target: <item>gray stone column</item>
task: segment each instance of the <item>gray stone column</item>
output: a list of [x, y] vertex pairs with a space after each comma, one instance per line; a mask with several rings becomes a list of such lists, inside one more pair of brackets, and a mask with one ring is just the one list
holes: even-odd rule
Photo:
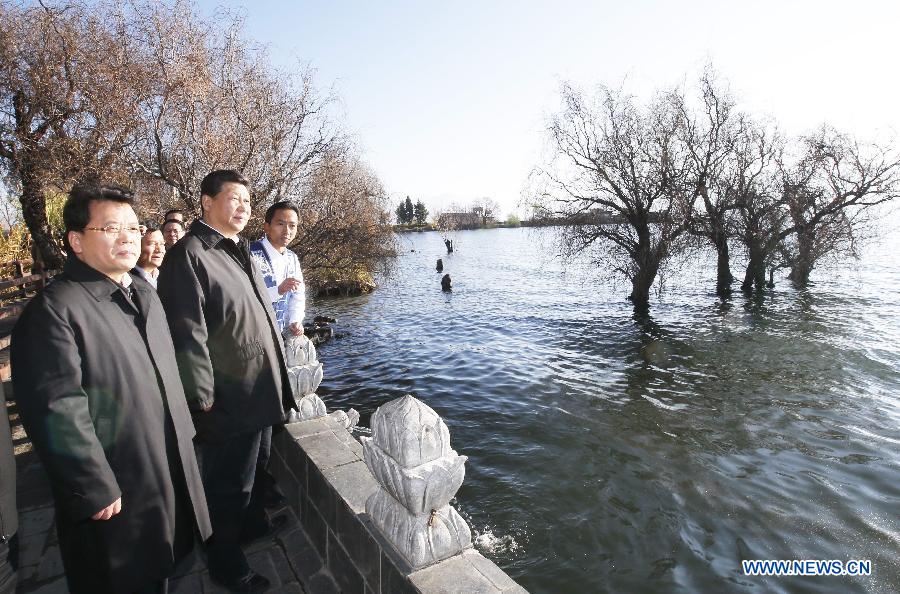
[[317, 359], [316, 351], [312, 341], [305, 336], [294, 336], [286, 330], [285, 343], [285, 352], [286, 364], [296, 405], [296, 414], [292, 410], [289, 422], [305, 421], [326, 415], [326, 405], [315, 393], [323, 377], [323, 366]]
[[372, 438], [361, 438], [365, 463], [379, 484], [379, 489], [366, 500], [366, 512], [377, 529], [412, 571], [425, 567], [458, 554], [472, 546], [471, 531], [466, 523], [449, 503], [463, 482], [466, 458], [451, 449], [449, 431], [445, 423], [435, 411], [414, 397], [408, 395], [379, 407], [371, 418]]

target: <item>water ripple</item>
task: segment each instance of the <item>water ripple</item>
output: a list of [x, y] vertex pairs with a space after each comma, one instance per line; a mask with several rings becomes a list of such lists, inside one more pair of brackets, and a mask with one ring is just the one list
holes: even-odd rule
[[[337, 318], [342, 337], [320, 349], [327, 375], [319, 392], [331, 407], [353, 406], [362, 412], [364, 424], [377, 405], [411, 392], [437, 410], [449, 425], [455, 449], [469, 456], [466, 479], [455, 503], [474, 531], [476, 546], [534, 593], [653, 591], [698, 592], [892, 592], [900, 590], [898, 503], [900, 496], [900, 298], [900, 265], [886, 254], [850, 271], [820, 271], [809, 291], [795, 291], [782, 279], [774, 291], [761, 298], [734, 297], [723, 302], [711, 294], [710, 263], [698, 262], [668, 286], [649, 316], [635, 316], [621, 286], [613, 289], [597, 284], [595, 270], [585, 261], [564, 266], [545, 257], [549, 230], [499, 230], [456, 233], [454, 254], [446, 254], [440, 237], [433, 233], [402, 236], [411, 248], [372, 296], [314, 302], [311, 309]], [[874, 575], [868, 578], [748, 578], [740, 570], [740, 560], [769, 558], [872, 559]], [[442, 294], [433, 265], [439, 256], [453, 279], [454, 293]]]

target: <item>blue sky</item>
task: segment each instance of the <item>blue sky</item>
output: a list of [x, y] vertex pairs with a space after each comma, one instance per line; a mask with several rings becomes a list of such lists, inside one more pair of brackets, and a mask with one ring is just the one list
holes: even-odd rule
[[707, 62], [711, 62], [750, 109], [778, 120], [786, 132], [802, 133], [826, 121], [864, 138], [890, 136], [899, 131], [896, 30], [900, 23], [900, 7], [890, 2], [779, 1], [743, 2], [688, 0], [682, 2], [492, 1], [474, 2], [350, 1], [294, 2], [270, 0], [213, 2], [204, 0], [197, 5], [209, 15], [217, 4], [244, 10], [247, 35], [267, 46], [275, 63], [287, 68], [301, 60], [316, 69], [316, 82], [324, 90], [333, 87], [341, 99], [337, 115], [392, 196], [421, 198], [432, 210], [486, 196], [498, 201], [505, 215], [516, 208], [529, 171], [540, 160], [547, 117], [556, 109], [559, 85], [564, 79], [587, 89], [604, 82], [646, 98], [655, 89], [685, 82], [689, 87]]

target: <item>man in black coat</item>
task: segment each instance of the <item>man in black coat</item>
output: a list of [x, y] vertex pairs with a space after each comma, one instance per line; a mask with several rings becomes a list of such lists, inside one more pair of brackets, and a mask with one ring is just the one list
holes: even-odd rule
[[121, 593], [165, 591], [167, 578], [193, 547], [196, 533], [205, 540], [212, 532], [192, 441], [194, 434], [162, 305], [150, 284], [128, 274], [138, 259], [140, 231], [130, 191], [114, 186], [83, 185], [74, 187], [63, 211], [69, 255], [63, 272], [26, 307], [12, 333], [11, 355], [14, 389], [23, 424], [48, 474], [55, 502], [60, 551], [71, 593]]
[[16, 467], [9, 421], [5, 406], [6, 400], [0, 385], [0, 403], [3, 407], [0, 417], [0, 594], [10, 594], [15, 591], [18, 552], [17, 541], [18, 520], [16, 502]]
[[294, 405], [284, 359], [283, 347], [268, 292], [249, 254], [248, 242], [238, 237], [250, 217], [250, 197], [247, 180], [233, 170], [210, 172], [200, 185], [203, 217], [192, 224], [190, 230], [166, 255], [157, 286], [168, 318], [187, 399], [197, 431], [196, 445], [214, 533], [207, 547], [210, 578], [232, 591], [253, 592], [266, 590], [269, 580], [250, 569], [239, 543], [272, 531], [259, 498], [251, 497], [262, 429], [284, 422], [285, 411]]

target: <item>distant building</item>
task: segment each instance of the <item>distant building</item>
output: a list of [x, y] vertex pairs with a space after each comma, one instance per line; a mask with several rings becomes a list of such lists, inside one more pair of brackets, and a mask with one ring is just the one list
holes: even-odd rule
[[[483, 208], [477, 207], [470, 212], [459, 212], [441, 213], [436, 222], [438, 228], [447, 229], [474, 229], [482, 227], [485, 222], [483, 215]], [[488, 222], [493, 222], [492, 217], [488, 217]]]

